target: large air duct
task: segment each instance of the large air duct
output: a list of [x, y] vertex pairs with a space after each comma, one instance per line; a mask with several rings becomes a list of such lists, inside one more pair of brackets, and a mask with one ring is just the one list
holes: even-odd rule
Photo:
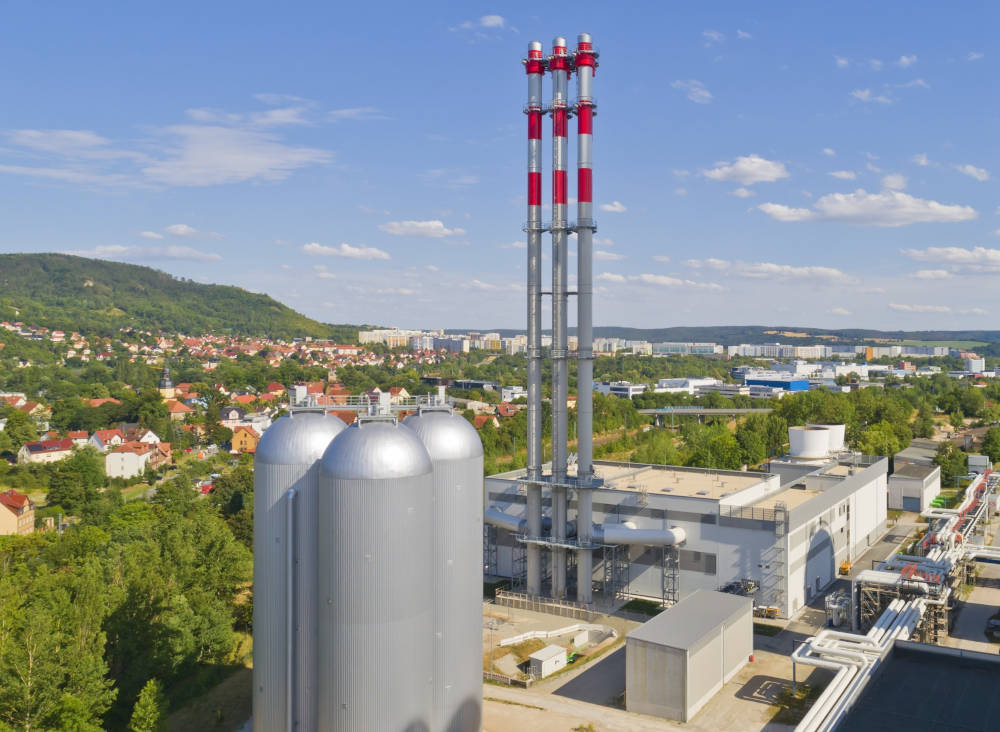
[[[528, 80], [528, 102], [525, 109], [528, 119], [528, 164], [527, 219], [525, 227], [527, 238], [527, 347], [528, 363], [527, 386], [527, 437], [526, 441], [528, 534], [540, 536], [541, 506], [542, 444], [541, 379], [541, 247], [543, 227], [541, 209], [542, 185], [542, 82], [546, 67], [541, 43], [533, 40], [529, 45], [527, 58], [523, 60]], [[541, 593], [541, 566], [539, 545], [531, 544], [526, 549], [526, 580], [529, 594], [536, 595]]]
[[[568, 389], [568, 366], [567, 311], [568, 307], [567, 274], [568, 263], [567, 240], [569, 226], [567, 218], [567, 153], [568, 85], [571, 63], [564, 38], [556, 37], [548, 64], [552, 79], [552, 101], [550, 111], [552, 119], [552, 267], [552, 395], [552, 499], [553, 541], [558, 542], [566, 538], [567, 500], [566, 480], [568, 449], [567, 411]], [[555, 545], [552, 550], [552, 596], [563, 597], [566, 592], [566, 549]]]

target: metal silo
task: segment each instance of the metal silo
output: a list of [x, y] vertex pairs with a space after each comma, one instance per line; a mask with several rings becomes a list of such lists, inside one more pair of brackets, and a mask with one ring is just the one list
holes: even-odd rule
[[414, 430], [426, 447], [433, 465], [433, 586], [434, 606], [433, 701], [433, 730], [444, 732], [473, 732], [481, 729], [482, 686], [482, 628], [483, 448], [478, 434], [470, 423], [447, 407], [421, 407], [417, 414], [407, 418], [403, 423]]
[[319, 682], [320, 690], [318, 728], [324, 732], [369, 730], [414, 731], [430, 729], [431, 705], [433, 608], [432, 589], [432, 465], [426, 449], [414, 431], [389, 416], [362, 417], [331, 442], [320, 463], [319, 522]]
[[319, 413], [297, 413], [276, 420], [261, 438], [255, 456], [254, 493], [254, 631], [253, 706], [254, 730], [261, 732], [316, 729], [316, 594], [318, 461], [333, 438], [347, 427], [344, 422], [335, 416]]

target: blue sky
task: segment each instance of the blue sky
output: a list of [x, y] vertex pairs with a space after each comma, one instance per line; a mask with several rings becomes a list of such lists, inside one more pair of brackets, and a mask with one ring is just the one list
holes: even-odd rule
[[6, 4], [0, 31], [0, 250], [67, 251], [154, 266], [180, 276], [261, 290], [324, 322], [373, 322], [404, 327], [523, 327], [525, 120], [526, 79], [520, 64], [528, 42], [589, 31], [603, 55], [595, 84], [595, 200], [598, 205], [596, 324], [653, 327], [741, 323], [874, 328], [996, 328], [1000, 263], [997, 53], [992, 39], [1000, 14], [990, 3], [843, 3], [823, 8], [811, 3], [602, 3], [591, 9], [520, 3], [173, 3], [156, 8], [137, 3], [18, 3]]

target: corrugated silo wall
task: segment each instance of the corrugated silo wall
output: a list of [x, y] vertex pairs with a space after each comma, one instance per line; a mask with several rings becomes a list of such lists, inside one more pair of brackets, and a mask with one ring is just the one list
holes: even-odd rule
[[432, 695], [432, 473], [401, 479], [322, 479], [319, 501], [319, 704], [318, 729], [327, 732], [357, 732], [361, 730], [430, 730]]
[[287, 592], [287, 489], [296, 489], [296, 542], [298, 590], [296, 601], [296, 638], [298, 649], [293, 690], [301, 729], [315, 729], [315, 698], [314, 689], [316, 674], [315, 631], [315, 554], [314, 545], [316, 533], [316, 498], [318, 482], [318, 463], [312, 466], [259, 463], [255, 465], [254, 510], [254, 634], [253, 715], [255, 732], [285, 731], [287, 727], [286, 671], [289, 650], [287, 646], [287, 617], [290, 599]]
[[472, 458], [434, 461], [434, 555], [435, 559], [434, 604], [434, 730], [442, 732], [476, 732], [481, 729], [482, 703], [482, 618], [483, 456]]

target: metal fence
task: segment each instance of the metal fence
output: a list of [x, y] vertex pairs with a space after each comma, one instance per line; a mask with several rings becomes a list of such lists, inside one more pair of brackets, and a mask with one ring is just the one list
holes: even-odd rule
[[598, 618], [601, 614], [588, 605], [567, 600], [540, 597], [499, 589], [495, 593], [495, 604], [516, 609], [520, 609], [588, 621], [592, 621]]

